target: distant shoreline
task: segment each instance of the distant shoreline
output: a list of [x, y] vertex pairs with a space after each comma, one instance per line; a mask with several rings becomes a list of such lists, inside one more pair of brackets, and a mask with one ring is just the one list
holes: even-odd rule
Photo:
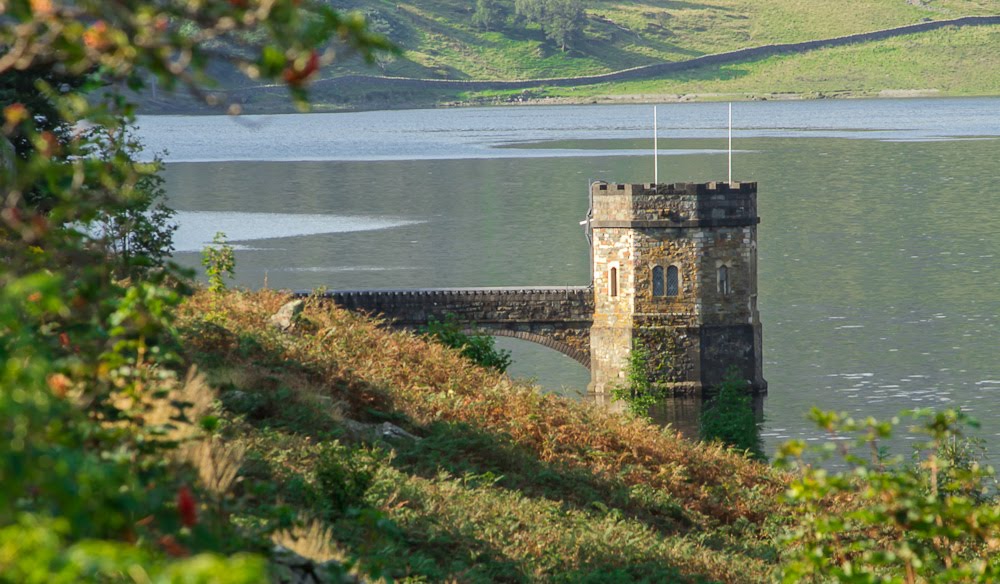
[[[275, 103], [265, 107], [246, 107], [240, 113], [246, 115], [273, 115], [303, 113], [342, 113], [372, 111], [388, 111], [418, 109], [450, 109], [480, 107], [507, 107], [530, 106], [660, 104], [689, 103], [775, 101], [809, 101], [831, 99], [879, 100], [884, 99], [968, 99], [1000, 97], [998, 94], [971, 95], [950, 94], [933, 89], [895, 89], [875, 91], [859, 91], [849, 90], [800, 93], [788, 92], [735, 93], [647, 94], [609, 94], [605, 96], [569, 97], [527, 97], [522, 99], [480, 98], [432, 103], [421, 101], [408, 102], [402, 101], [381, 107], [365, 107], [315, 103], [309, 112], [296, 111], [291, 103]], [[229, 115], [225, 107], [211, 108], [207, 106], [186, 107], [183, 103], [170, 107], [139, 107], [138, 115]]]
[[841, 91], [806, 93], [783, 92], [739, 93], [701, 93], [679, 94], [674, 93], [654, 94], [613, 94], [578, 98], [558, 97], [527, 98], [523, 100], [472, 99], [441, 104], [437, 107], [463, 107], [521, 105], [590, 105], [664, 103], [684, 103], [770, 101], [798, 101], [832, 99], [881, 99], [998, 97], [994, 95], [971, 96], [961, 95], [949, 95], [935, 89], [897, 89], [874, 92], [846, 90]]

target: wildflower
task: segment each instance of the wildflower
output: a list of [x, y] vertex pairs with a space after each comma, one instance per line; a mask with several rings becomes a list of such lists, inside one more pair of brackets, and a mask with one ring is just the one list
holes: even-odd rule
[[182, 523], [186, 527], [193, 527], [197, 522], [197, 516], [196, 503], [193, 494], [187, 486], [182, 486], [178, 492], [177, 499], [177, 507]]

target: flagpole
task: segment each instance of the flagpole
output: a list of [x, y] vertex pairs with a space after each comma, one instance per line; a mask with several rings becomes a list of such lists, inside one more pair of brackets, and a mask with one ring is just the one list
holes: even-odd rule
[[730, 101], [729, 106], [728, 138], [728, 182], [731, 186], [732, 182], [732, 104]]
[[654, 185], [658, 183], [658, 151], [657, 118], [657, 108], [654, 104], [653, 113], [653, 124], [654, 142], [653, 146], [654, 154]]

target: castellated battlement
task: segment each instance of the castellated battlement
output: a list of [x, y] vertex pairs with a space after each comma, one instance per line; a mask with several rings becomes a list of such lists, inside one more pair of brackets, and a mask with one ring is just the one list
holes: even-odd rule
[[591, 185], [594, 220], [604, 227], [700, 227], [756, 225], [759, 221], [756, 202], [757, 182], [736, 183], [714, 182], [703, 183], [629, 184], [596, 182]]
[[757, 194], [757, 182], [736, 182], [732, 183], [722, 182], [692, 183], [608, 183], [599, 181], [594, 183], [596, 189], [600, 194], [611, 195], [655, 194], [668, 195], [709, 195], [733, 193], [750, 194]]

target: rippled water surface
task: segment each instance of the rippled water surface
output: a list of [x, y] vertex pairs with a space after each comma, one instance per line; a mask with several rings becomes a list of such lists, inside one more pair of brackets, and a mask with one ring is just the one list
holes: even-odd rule
[[[994, 442], [1000, 434], [1000, 271], [1000, 208], [997, 165], [1000, 151], [1000, 99], [852, 101], [735, 104], [734, 179], [759, 182], [759, 306], [764, 327], [765, 375], [771, 387], [763, 408], [769, 447], [786, 437], [820, 438], [803, 417], [812, 405], [887, 418], [903, 408], [950, 405], [965, 408], [982, 422], [982, 432]], [[237, 252], [239, 282], [299, 289], [323, 285], [332, 288], [586, 284], [588, 280], [586, 240], [578, 223], [586, 213], [588, 181], [651, 182], [650, 106], [591, 106], [382, 112], [233, 119], [221, 117], [146, 117], [140, 121], [149, 152], [169, 149], [166, 177], [171, 205], [181, 210], [178, 259], [195, 266], [197, 249], [223, 230], [242, 247]], [[660, 105], [661, 182], [725, 180], [725, 104]], [[517, 349], [515, 374], [537, 377], [545, 386], [572, 394], [583, 391], [589, 374], [569, 358], [533, 345], [500, 338], [499, 343]], [[664, 416], [686, 425], [698, 408], [678, 402]]]

